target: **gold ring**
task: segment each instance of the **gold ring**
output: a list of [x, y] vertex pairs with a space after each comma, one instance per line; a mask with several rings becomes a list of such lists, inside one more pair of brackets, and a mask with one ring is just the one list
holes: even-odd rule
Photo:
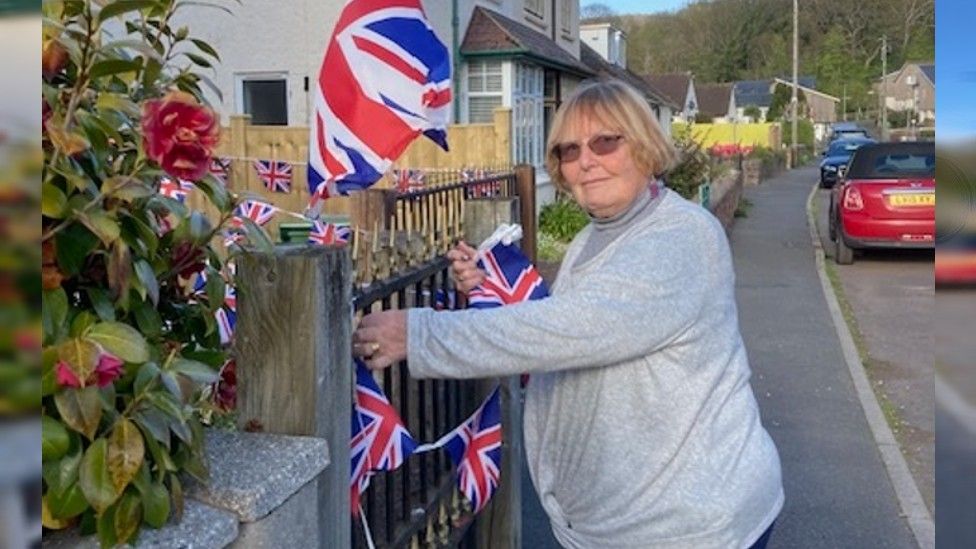
[[379, 343], [374, 342], [370, 344], [370, 352], [371, 350], [370, 357], [378, 351], [380, 347]]

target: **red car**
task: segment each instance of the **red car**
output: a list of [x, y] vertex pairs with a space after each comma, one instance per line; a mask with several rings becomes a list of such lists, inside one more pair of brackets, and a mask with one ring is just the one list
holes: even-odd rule
[[935, 241], [935, 151], [934, 142], [871, 143], [856, 150], [843, 174], [842, 182], [833, 188], [830, 201], [829, 236], [835, 243], [835, 261], [839, 264], [851, 264], [854, 259], [854, 251], [870, 248], [933, 248]]
[[976, 231], [964, 231], [946, 238], [941, 241], [936, 248], [934, 272], [936, 285], [976, 285]]

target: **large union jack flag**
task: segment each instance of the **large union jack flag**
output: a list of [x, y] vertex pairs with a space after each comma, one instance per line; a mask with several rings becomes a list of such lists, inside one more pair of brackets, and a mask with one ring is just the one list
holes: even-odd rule
[[460, 490], [471, 502], [475, 513], [481, 511], [497, 488], [501, 469], [501, 455], [502, 435], [499, 390], [497, 386], [490, 395], [468, 420], [456, 429], [445, 444], [445, 448], [458, 470], [458, 485]]
[[350, 445], [351, 464], [350, 493], [350, 499], [353, 516], [358, 516], [359, 512], [361, 496], [369, 486], [370, 471], [369, 456], [369, 449], [371, 442], [375, 437], [377, 422], [370, 422], [358, 409], [354, 409], [351, 417], [352, 421]]
[[259, 177], [267, 189], [272, 192], [289, 193], [292, 180], [292, 164], [282, 161], [260, 160], [254, 160], [253, 165]]
[[164, 196], [177, 200], [182, 203], [184, 202], [188, 194], [193, 190], [194, 186], [192, 182], [180, 179], [174, 179], [169, 177], [165, 177], [160, 180], [159, 189], [159, 193]]
[[447, 151], [445, 123], [449, 120], [451, 97], [451, 66], [447, 48], [436, 35], [428, 22], [419, 0], [352, 0], [343, 9], [326, 50], [313, 95], [314, 110], [310, 125], [308, 175], [309, 191], [314, 200], [369, 187], [376, 182], [414, 138], [423, 133]]
[[[404, 425], [399, 415], [386, 397], [365, 365], [358, 359], [354, 359], [356, 367], [356, 377], [353, 416], [359, 420], [361, 429], [369, 434], [366, 441], [358, 441], [364, 448], [365, 467], [367, 472], [382, 470], [391, 471], [399, 467], [405, 460], [417, 448], [417, 444]], [[351, 449], [354, 460], [358, 448], [352, 445]], [[356, 438], [357, 433], [354, 429], [352, 438]]]
[[548, 296], [548, 290], [543, 279], [537, 270], [514, 244], [506, 244], [499, 242], [481, 254], [478, 264], [488, 274], [482, 284], [472, 289], [468, 294], [469, 306], [475, 308], [492, 308], [514, 303], [541, 298]]
[[326, 244], [347, 243], [351, 235], [351, 228], [347, 225], [340, 225], [318, 221], [313, 221], [313, 226], [308, 236], [308, 243], [325, 245]]

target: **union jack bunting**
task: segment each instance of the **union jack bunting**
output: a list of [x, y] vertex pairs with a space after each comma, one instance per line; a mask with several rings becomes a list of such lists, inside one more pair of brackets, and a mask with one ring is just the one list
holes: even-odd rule
[[358, 516], [362, 493], [368, 488], [370, 475], [369, 452], [369, 445], [376, 435], [377, 422], [368, 422], [368, 418], [356, 409], [351, 414], [352, 424], [350, 447], [351, 462], [350, 495], [351, 506], [353, 516]]
[[458, 470], [458, 486], [472, 504], [475, 513], [480, 512], [485, 506], [498, 486], [501, 464], [502, 429], [498, 386], [468, 420], [454, 431], [444, 446]]
[[228, 284], [225, 289], [225, 298], [224, 305], [215, 312], [221, 344], [229, 344], [232, 339], [236, 322], [236, 291], [232, 286]]
[[230, 168], [230, 159], [215, 156], [211, 158], [210, 173], [222, 183], [227, 186]]
[[469, 307], [478, 308], [492, 308], [548, 296], [548, 290], [539, 272], [514, 244], [506, 244], [499, 242], [491, 248], [483, 252], [478, 262], [478, 266], [485, 270], [487, 275], [483, 283], [468, 292]]
[[187, 195], [193, 190], [194, 186], [192, 182], [180, 179], [175, 180], [169, 177], [164, 177], [160, 180], [159, 193], [167, 197], [177, 200], [181, 203], [185, 201]]
[[250, 219], [260, 226], [264, 225], [272, 219], [277, 209], [275, 206], [262, 202], [254, 200], [248, 200], [239, 204], [235, 212], [234, 224], [238, 226], [244, 225], [240, 218], [246, 217]]
[[254, 160], [253, 165], [259, 177], [265, 186], [269, 191], [289, 194], [292, 180], [292, 165], [287, 162], [281, 161], [276, 161]]
[[425, 185], [425, 171], [417, 169], [402, 169], [393, 171], [396, 182], [396, 189], [400, 194], [404, 193], [415, 192], [423, 189]]
[[399, 467], [416, 448], [417, 444], [404, 425], [399, 415], [390, 403], [364, 364], [358, 359], [354, 359], [356, 366], [356, 376], [353, 414], [360, 414], [364, 429], [372, 430], [373, 434], [367, 444], [367, 455], [369, 471], [385, 470], [392, 471]]
[[[466, 187], [467, 193], [467, 198], [483, 198], [496, 196], [500, 194], [500, 181], [496, 180], [471, 185]], [[481, 168], [469, 168], [461, 171], [461, 178], [463, 182], [476, 181], [491, 177], [492, 174]]]
[[341, 12], [327, 47], [313, 93], [313, 114], [310, 124], [308, 175], [309, 190], [313, 203], [329, 196], [366, 188], [378, 181], [409, 144], [422, 133], [446, 150], [446, 124], [450, 116], [451, 98], [451, 64], [447, 48], [434, 32], [428, 22], [419, 0], [351, 0]]
[[325, 245], [325, 244], [348, 243], [351, 233], [350, 227], [346, 225], [340, 225], [318, 221], [313, 221], [313, 226], [308, 236], [308, 243]]

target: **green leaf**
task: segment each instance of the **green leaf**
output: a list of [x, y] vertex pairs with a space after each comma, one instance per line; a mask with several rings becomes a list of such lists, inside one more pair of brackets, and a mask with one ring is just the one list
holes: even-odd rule
[[167, 417], [161, 412], [154, 408], [145, 408], [134, 416], [136, 422], [148, 435], [145, 440], [155, 461], [159, 463], [161, 459], [154, 447], [156, 441], [163, 444], [167, 450], [170, 446], [170, 437]]
[[152, 228], [148, 225], [146, 220], [141, 219], [133, 215], [125, 215], [122, 220], [123, 232], [123, 237], [130, 246], [141, 250], [139, 254], [149, 257], [154, 256], [158, 248], [159, 238]]
[[114, 111], [125, 115], [130, 118], [138, 119], [141, 115], [140, 107], [126, 95], [104, 92], [99, 94], [96, 104], [96, 108], [100, 111]]
[[127, 176], [113, 176], [103, 182], [102, 190], [103, 194], [112, 196], [126, 202], [131, 202], [136, 199], [151, 196], [155, 191], [143, 181], [139, 179]]
[[103, 412], [97, 387], [91, 386], [82, 389], [66, 388], [55, 395], [54, 399], [56, 407], [63, 421], [72, 429], [86, 436], [89, 440], [93, 439]]
[[117, 0], [117, 1], [104, 6], [97, 16], [97, 24], [100, 25], [108, 19], [133, 11], [154, 7], [158, 3], [153, 0]]
[[146, 336], [152, 338], [160, 335], [162, 331], [162, 319], [156, 308], [152, 306], [147, 302], [143, 302], [132, 311], [137, 326], [140, 332]]
[[68, 519], [77, 516], [89, 508], [89, 504], [83, 492], [80, 487], [79, 483], [74, 483], [62, 493], [58, 493], [50, 490], [44, 495], [49, 512], [55, 519]]
[[126, 492], [121, 498], [117, 506], [114, 518], [115, 534], [117, 543], [125, 543], [131, 541], [138, 532], [140, 523], [142, 522], [143, 512], [142, 502], [138, 496], [131, 492]]
[[81, 224], [73, 223], [55, 236], [58, 265], [63, 273], [70, 277], [78, 274], [87, 257], [99, 243], [99, 238]]
[[71, 525], [71, 521], [58, 519], [53, 516], [48, 507], [48, 502], [46, 497], [42, 497], [41, 506], [41, 523], [44, 528], [54, 530], [58, 530], [66, 528]]
[[159, 299], [159, 285], [153, 269], [149, 263], [139, 258], [134, 264], [135, 271], [138, 279], [146, 290], [153, 305], [158, 305]]
[[96, 518], [96, 531], [98, 538], [101, 547], [105, 548], [116, 547], [118, 544], [115, 538], [115, 522], [114, 518], [116, 510], [116, 506], [110, 506], [99, 514]]
[[43, 291], [42, 298], [42, 320], [43, 338], [45, 342], [50, 342], [56, 340], [65, 329], [65, 325], [67, 318], [68, 307], [67, 296], [63, 288], [59, 287], [55, 289]]
[[69, 433], [69, 450], [61, 459], [52, 461], [44, 460], [42, 470], [43, 478], [49, 490], [61, 494], [77, 481], [79, 467], [83, 454], [80, 440], [77, 434]]
[[95, 209], [78, 215], [79, 220], [94, 233], [97, 235], [106, 246], [110, 246], [120, 236], [120, 228], [117, 220], [107, 212]]
[[136, 425], [126, 418], [121, 418], [111, 432], [108, 439], [107, 456], [107, 465], [115, 491], [119, 493], [123, 492], [136, 475], [142, 465], [145, 454], [145, 448], [142, 435]]
[[131, 326], [120, 322], [103, 322], [93, 326], [86, 337], [100, 344], [108, 352], [127, 362], [139, 364], [149, 360], [149, 347], [142, 335]]
[[172, 363], [172, 369], [177, 372], [188, 377], [193, 381], [199, 384], [211, 384], [217, 381], [218, 376], [218, 372], [207, 365], [197, 361], [184, 358], [175, 358]]
[[112, 247], [108, 257], [107, 272], [109, 287], [112, 292], [113, 297], [119, 300], [117, 304], [125, 310], [128, 306], [127, 303], [129, 292], [131, 285], [132, 263], [132, 257], [130, 247], [123, 241], [116, 241]]
[[225, 211], [229, 208], [230, 200], [227, 190], [216, 178], [209, 174], [196, 182], [196, 186], [201, 189], [215, 207], [221, 211]]
[[171, 394], [159, 391], [149, 392], [147, 398], [157, 409], [170, 418], [175, 419], [179, 421], [183, 421], [182, 406]]
[[258, 252], [270, 254], [274, 252], [274, 245], [264, 229], [249, 218], [243, 217], [244, 229], [249, 242]]
[[79, 472], [79, 483], [83, 492], [91, 505], [98, 513], [102, 513], [115, 502], [119, 494], [114, 488], [108, 467], [107, 458], [107, 448], [108, 444], [106, 438], [99, 438], [93, 442], [86, 452], [82, 460]]
[[145, 391], [151, 382], [159, 375], [160, 371], [155, 362], [146, 362], [138, 370], [133, 386], [134, 394], [138, 395]]
[[191, 39], [191, 42], [199, 49], [203, 52], [211, 56], [215, 59], [219, 61], [220, 57], [216, 50], [215, 50], [206, 42], [202, 40], [198, 39]]
[[67, 199], [63, 191], [51, 183], [45, 182], [42, 186], [41, 212], [44, 216], [54, 219], [62, 219], [67, 203]]
[[165, 371], [160, 374], [160, 380], [165, 389], [178, 400], [183, 400], [183, 395], [179, 384], [174, 375], [170, 372], [165, 372]]
[[114, 306], [109, 297], [108, 292], [101, 288], [87, 288], [86, 291], [93, 308], [100, 319], [104, 321], [115, 321], [115, 311]]
[[59, 460], [69, 450], [70, 440], [67, 429], [58, 421], [46, 415], [42, 415], [42, 461], [49, 461]]
[[54, 346], [43, 349], [41, 357], [42, 361], [41, 397], [52, 395], [57, 391], [58, 387], [56, 376], [57, 349]]
[[156, 483], [152, 483], [147, 491], [143, 493], [144, 519], [147, 524], [154, 528], [160, 528], [165, 525], [169, 517], [170, 511], [170, 497], [168, 492], [163, 485]]
[[209, 239], [212, 227], [209, 221], [203, 213], [198, 211], [193, 211], [190, 216], [188, 229], [191, 240], [197, 244], [204, 244]]
[[178, 523], [182, 518], [184, 507], [184, 498], [182, 486], [178, 476], [175, 474], [168, 475], [170, 486], [170, 493], [172, 498], [173, 508], [173, 513], [176, 520]]
[[205, 290], [208, 300], [209, 309], [214, 312], [224, 305], [226, 293], [226, 284], [223, 278], [217, 270], [210, 268], [207, 273], [207, 278], [205, 286]]
[[64, 342], [57, 347], [58, 351], [58, 357], [61, 361], [65, 362], [83, 386], [94, 371], [97, 365], [100, 353], [98, 346], [91, 342], [80, 338], [73, 338]]
[[92, 79], [101, 77], [129, 72], [135, 72], [141, 69], [141, 63], [135, 60], [117, 59], [106, 59], [93, 64], [90, 73]]
[[69, 331], [69, 335], [73, 337], [77, 337], [82, 335], [89, 329], [98, 322], [97, 316], [87, 310], [80, 310], [75, 316], [71, 323]]
[[184, 52], [187, 57], [195, 64], [201, 67], [208, 68], [212, 68], [212, 64], [204, 57], [188, 52]]

